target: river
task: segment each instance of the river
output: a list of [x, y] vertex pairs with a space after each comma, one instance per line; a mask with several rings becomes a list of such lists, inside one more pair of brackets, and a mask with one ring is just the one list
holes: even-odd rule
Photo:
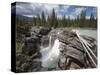
[[72, 29], [75, 30], [80, 34], [78, 35], [86, 35], [96, 39], [97, 41], [97, 30], [95, 29], [84, 29], [81, 28], [77, 29]]
[[[57, 38], [54, 42], [54, 44], [55, 45], [51, 46], [51, 36], [49, 39], [49, 46], [45, 48], [43, 48], [40, 50], [42, 55], [41, 62], [42, 60], [42, 65], [43, 67], [47, 67], [52, 68], [57, 66], [57, 63], [59, 58], [59, 54], [60, 52], [59, 47], [60, 43], [58, 39]], [[97, 30], [89, 29], [73, 29], [73, 30], [77, 31], [79, 35], [86, 35], [96, 39], [97, 41]]]

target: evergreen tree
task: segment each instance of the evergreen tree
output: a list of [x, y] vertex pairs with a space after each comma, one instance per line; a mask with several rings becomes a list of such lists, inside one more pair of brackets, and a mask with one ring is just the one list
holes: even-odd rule
[[50, 28], [50, 19], [51, 21], [50, 16], [48, 16], [47, 20], [47, 24]]
[[36, 26], [36, 19], [37, 18], [33, 17], [33, 26]]
[[76, 24], [78, 28], [80, 25], [80, 16], [78, 15], [76, 19]]
[[41, 19], [39, 14], [38, 13], [36, 21], [37, 25], [37, 26], [41, 26]]
[[46, 26], [46, 22], [44, 10], [41, 15], [41, 19], [42, 23], [41, 24], [42, 26]]
[[55, 9], [52, 10], [51, 19], [51, 27], [57, 27], [57, 17], [55, 13]]
[[63, 28], [64, 27], [66, 26], [66, 21], [65, 14], [62, 19]]
[[96, 20], [93, 14], [91, 13], [89, 25], [92, 27], [96, 28], [97, 27]]
[[80, 15], [80, 25], [78, 26], [83, 27], [85, 27], [86, 23], [85, 25], [86, 19], [86, 11], [82, 11]]
[[70, 26], [71, 19], [70, 21], [70, 16], [68, 16], [67, 23], [68, 25], [66, 26], [70, 27], [71, 25]]

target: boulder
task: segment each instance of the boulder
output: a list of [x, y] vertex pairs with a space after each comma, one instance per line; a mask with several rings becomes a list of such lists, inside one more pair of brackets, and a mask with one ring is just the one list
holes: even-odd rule
[[51, 28], [47, 27], [41, 27], [40, 30], [39, 34], [43, 35], [47, 35], [51, 30]]
[[[87, 54], [84, 49], [80, 41], [74, 32], [73, 32], [69, 30], [62, 30], [57, 36], [59, 40], [61, 43], [59, 50], [60, 48], [60, 55], [59, 62], [58, 62], [60, 66], [61, 69], [68, 69], [79, 68], [83, 68], [90, 67], [90, 66], [89, 62], [87, 65], [87, 61], [91, 60], [89, 59], [85, 59], [88, 58], [87, 55]], [[93, 51], [96, 56], [97, 50], [96, 52], [97, 48], [96, 50], [97, 47], [96, 46], [95, 39], [92, 38], [87, 36], [81, 36], [90, 44], [91, 44], [92, 47], [90, 47]], [[92, 63], [90, 64], [92, 64], [91, 67], [94, 67]], [[95, 62], [97, 62], [96, 59]], [[63, 60], [62, 58], [63, 56]]]
[[16, 56], [16, 72], [26, 72], [31, 71], [31, 63], [32, 65], [30, 57], [20, 53], [21, 54], [17, 53]]
[[30, 37], [31, 36], [30, 32], [27, 32], [25, 35], [25, 37]]
[[33, 59], [32, 63], [31, 67], [32, 65], [32, 70], [33, 72], [40, 71], [41, 67], [41, 62], [39, 61], [34, 61]]
[[50, 46], [49, 45], [49, 41], [50, 43], [49, 38], [48, 36], [43, 36], [41, 39], [41, 46], [46, 47]]
[[30, 56], [35, 53], [38, 52], [39, 52], [40, 48], [39, 50], [40, 46], [40, 38], [34, 35], [35, 36], [27, 37], [26, 36], [25, 43], [22, 49], [22, 53]]

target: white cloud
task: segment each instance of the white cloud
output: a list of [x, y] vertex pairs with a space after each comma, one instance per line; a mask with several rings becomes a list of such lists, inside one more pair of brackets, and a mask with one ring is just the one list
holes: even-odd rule
[[59, 11], [62, 12], [67, 12], [67, 11], [70, 6], [64, 6], [66, 5], [62, 6], [62, 9], [61, 7]]
[[63, 17], [61, 16], [63, 15], [59, 14], [58, 13], [57, 18], [61, 19]]
[[[65, 15], [66, 20], [69, 16], [71, 20], [72, 18], [73, 20], [77, 18], [76, 17], [72, 15]], [[63, 16], [61, 15], [57, 15], [57, 18], [62, 19]]]
[[16, 6], [16, 14], [23, 15], [29, 15], [36, 14], [36, 11], [35, 13], [33, 9], [30, 4], [31, 3], [17, 3]]
[[70, 19], [76, 19], [78, 15], [80, 15], [81, 12], [87, 9], [83, 7], [78, 7], [74, 8], [74, 11], [72, 12], [69, 13], [71, 14], [66, 15], [70, 17]]
[[76, 16], [72, 15], [69, 15], [70, 19], [74, 19], [72, 20], [76, 19]]
[[[33, 3], [17, 3], [16, 8], [17, 9], [16, 12], [18, 14], [30, 17], [35, 16], [38, 14], [42, 14], [41, 13], [43, 10], [44, 12], [46, 16], [46, 17], [51, 14], [53, 8], [54, 8], [58, 18], [62, 18], [64, 14], [66, 17], [67, 19], [69, 15], [71, 19], [75, 19], [83, 10], [86, 10], [86, 7], [83, 7], [79, 6], [78, 8], [78, 6], [74, 8], [71, 8], [69, 7], [73, 7], [68, 5], [64, 5], [50, 4], [36, 3], [31, 4]], [[97, 8], [94, 8], [92, 12], [96, 13], [97, 12]], [[70, 10], [71, 11], [67, 10], [70, 8]], [[89, 16], [86, 17], [89, 18]]]
[[54, 5], [46, 4], [45, 6], [44, 4], [45, 11], [46, 9], [48, 13], [52, 11], [54, 7], [56, 13], [59, 7], [58, 5]]
[[50, 15], [54, 7], [56, 13], [58, 11], [56, 10], [60, 7], [58, 5], [50, 4], [46, 4], [40, 3], [42, 4], [38, 3], [35, 3], [37, 4], [30, 4], [31, 6], [32, 9], [33, 7], [33, 11], [38, 13], [39, 14], [43, 11], [44, 11], [46, 15]]
[[[28, 16], [29, 14], [29, 18], [32, 14], [33, 15], [41, 14], [42, 11], [44, 11], [46, 15], [50, 15], [54, 7], [55, 11], [56, 14], [57, 12], [57, 15], [61, 14], [60, 12], [64, 12], [63, 13], [67, 12], [67, 8], [68, 10], [69, 6], [62, 6], [62, 8], [59, 7], [61, 6], [54, 4], [49, 4], [37, 3], [31, 4], [33, 3], [17, 3], [16, 7], [17, 11], [16, 10], [17, 14], [26, 15]], [[60, 16], [61, 16], [62, 15], [60, 15]]]
[[90, 16], [86, 16], [86, 19], [90, 19]]
[[22, 16], [30, 17], [33, 18], [31, 17], [36, 17], [36, 15], [24, 15]]
[[75, 8], [75, 10], [76, 11], [72, 12], [72, 14], [77, 16], [78, 15], [83, 11], [87, 9], [83, 7], [79, 7]]
[[97, 18], [97, 8], [95, 8], [97, 7], [93, 8], [92, 12], [95, 14], [95, 18]]

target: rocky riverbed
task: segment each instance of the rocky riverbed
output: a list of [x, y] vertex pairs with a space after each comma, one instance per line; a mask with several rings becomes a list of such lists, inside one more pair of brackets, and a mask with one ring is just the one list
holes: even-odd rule
[[[34, 71], [34, 72], [38, 71], [42, 71], [59, 70], [77, 69], [88, 68], [93, 68], [97, 67], [97, 61], [90, 51], [88, 51], [94, 61], [94, 63], [91, 59], [85, 50], [80, 40], [74, 31], [70, 28], [56, 28], [56, 29], [45, 27], [33, 27], [30, 32], [26, 34], [25, 39], [24, 45], [22, 49], [22, 52], [17, 53], [16, 56], [16, 68], [17, 72], [29, 72]], [[92, 51], [95, 56], [97, 57], [97, 40], [91, 37], [87, 36], [81, 36], [82, 38], [88, 42], [90, 46], [89, 47]]]

